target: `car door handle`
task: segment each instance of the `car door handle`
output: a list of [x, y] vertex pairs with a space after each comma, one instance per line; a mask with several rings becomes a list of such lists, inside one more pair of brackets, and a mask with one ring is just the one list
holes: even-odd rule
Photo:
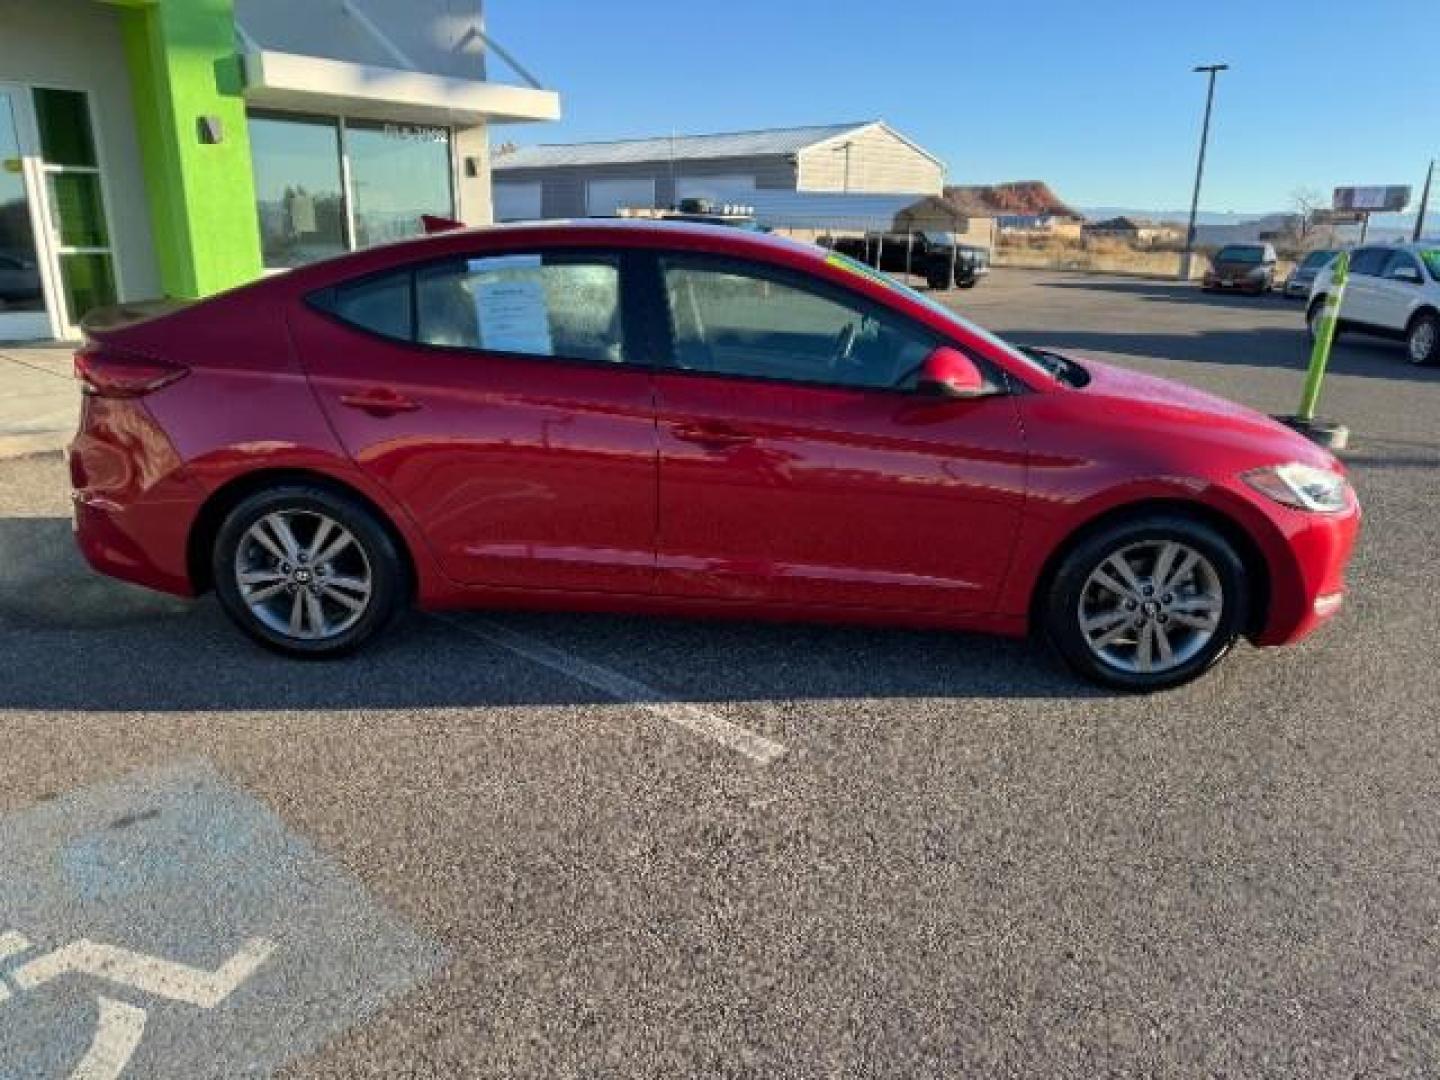
[[342, 405], [360, 410], [375, 416], [386, 416], [415, 411], [420, 408], [419, 403], [392, 390], [381, 388], [372, 388], [360, 392], [340, 395], [339, 401]]
[[677, 440], [694, 444], [707, 449], [721, 449], [748, 444], [754, 442], [753, 436], [729, 427], [701, 424], [679, 424], [672, 429], [672, 434]]

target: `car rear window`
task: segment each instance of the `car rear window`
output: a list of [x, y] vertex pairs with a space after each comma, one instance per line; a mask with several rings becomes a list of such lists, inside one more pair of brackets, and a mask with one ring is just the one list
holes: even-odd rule
[[1245, 263], [1259, 263], [1263, 260], [1264, 248], [1251, 246], [1228, 246], [1221, 249], [1215, 259], [1220, 262]]

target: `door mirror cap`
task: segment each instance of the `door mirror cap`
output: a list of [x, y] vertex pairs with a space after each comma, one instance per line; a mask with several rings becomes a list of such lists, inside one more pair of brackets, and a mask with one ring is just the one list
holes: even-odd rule
[[989, 395], [993, 390], [974, 361], [962, 351], [949, 346], [938, 346], [927, 356], [921, 367], [917, 382], [917, 391], [926, 395], [956, 398], [974, 398]]

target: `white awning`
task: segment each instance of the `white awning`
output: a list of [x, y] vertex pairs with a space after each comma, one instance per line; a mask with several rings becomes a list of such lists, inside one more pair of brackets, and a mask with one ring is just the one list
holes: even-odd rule
[[244, 53], [247, 103], [260, 107], [462, 127], [485, 122], [493, 123], [556, 120], [560, 115], [560, 96], [552, 91], [256, 48]]

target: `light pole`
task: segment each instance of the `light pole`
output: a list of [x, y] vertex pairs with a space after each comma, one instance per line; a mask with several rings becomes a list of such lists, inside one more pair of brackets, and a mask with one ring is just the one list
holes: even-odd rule
[[1418, 243], [1422, 237], [1434, 171], [1435, 163], [1433, 158], [1429, 164], [1426, 177], [1423, 187], [1413, 232], [1412, 241]]
[[1180, 274], [1182, 280], [1189, 280], [1196, 234], [1196, 222], [1214, 93], [1216, 73], [1229, 69], [1227, 64], [1198, 65], [1192, 70], [1196, 73], [1204, 72], [1208, 74], [1208, 86], [1194, 187], [1184, 250], [1181, 263]]

